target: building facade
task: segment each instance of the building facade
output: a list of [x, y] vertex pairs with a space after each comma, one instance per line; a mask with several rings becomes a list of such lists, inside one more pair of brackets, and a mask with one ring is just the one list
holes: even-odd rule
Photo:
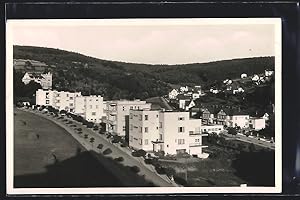
[[75, 98], [81, 96], [81, 92], [70, 92], [64, 91], [48, 90], [44, 90], [40, 89], [36, 91], [36, 105], [40, 105], [51, 106], [59, 110], [65, 110], [69, 112], [74, 112], [75, 110]]
[[153, 151], [154, 146], [153, 141], [158, 141], [159, 139], [159, 111], [155, 110], [130, 110], [129, 119], [129, 144], [132, 148], [137, 149], [142, 149], [146, 151]]
[[219, 134], [224, 131], [224, 126], [222, 125], [212, 124], [208, 124], [210, 125], [202, 125], [201, 128], [201, 132], [203, 133], [207, 133], [211, 134], [214, 133]]
[[265, 124], [266, 120], [264, 118], [260, 118], [250, 117], [249, 122], [249, 128], [253, 129], [257, 131], [265, 128], [266, 126], [266, 122]]
[[22, 80], [22, 82], [26, 85], [30, 83], [30, 81], [33, 81], [40, 84], [43, 90], [44, 89], [52, 89], [52, 73], [50, 72], [44, 74], [42, 73], [30, 73], [26, 72], [23, 77]]
[[142, 149], [148, 151], [163, 151], [167, 154], [171, 154], [172, 155], [182, 153], [187, 153], [191, 155], [203, 158], [209, 157], [205, 152], [204, 154], [202, 150], [205, 146], [202, 145], [202, 136], [204, 136], [201, 132], [201, 119], [190, 119], [189, 112], [157, 111], [144, 111], [138, 110], [140, 111], [131, 111], [129, 121], [130, 125], [129, 136], [129, 145], [133, 148], [138, 149]]
[[101, 123], [104, 116], [104, 108], [103, 97], [101, 96], [92, 95], [90, 96], [80, 96], [75, 98], [75, 108], [74, 113], [79, 115], [86, 119], [88, 121], [96, 123]]
[[127, 100], [120, 100], [116, 101], [108, 101], [106, 104], [106, 121], [105, 119], [106, 125], [106, 129], [109, 133], [121, 136], [125, 136], [128, 135], [129, 131], [129, 112], [130, 110], [151, 109], [151, 105], [150, 103], [146, 103], [146, 101], [136, 100], [131, 101]]
[[229, 116], [229, 126], [232, 127], [239, 127], [243, 129], [244, 128], [248, 128], [249, 126], [249, 120], [250, 116], [248, 115], [244, 115], [240, 114], [242, 115], [235, 114], [237, 115], [233, 115]]

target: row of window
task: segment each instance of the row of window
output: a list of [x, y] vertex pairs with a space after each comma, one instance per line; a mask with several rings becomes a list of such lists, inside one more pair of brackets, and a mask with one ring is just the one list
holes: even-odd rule
[[205, 131], [219, 131], [223, 129], [220, 128], [213, 128], [209, 129], [202, 129]]

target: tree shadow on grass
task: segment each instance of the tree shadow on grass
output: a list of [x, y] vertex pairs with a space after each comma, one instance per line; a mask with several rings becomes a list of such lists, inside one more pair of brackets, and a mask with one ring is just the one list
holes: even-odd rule
[[[123, 164], [118, 163], [112, 159], [106, 157], [93, 151], [86, 151], [82, 152], [78, 152], [75, 156], [62, 161], [58, 161], [53, 164], [45, 166], [47, 172], [42, 173], [23, 175], [19, 175], [14, 177], [14, 188], [48, 188], [78, 187], [106, 187], [147, 186], [151, 186], [151, 183], [147, 182], [144, 178], [129, 170], [128, 167], [121, 165]], [[120, 179], [119, 173], [123, 172], [128, 176], [132, 177], [128, 184]], [[107, 170], [107, 166], [113, 166], [117, 173], [111, 173], [111, 170]], [[100, 162], [106, 162], [105, 166]]]
[[232, 167], [236, 170], [235, 174], [247, 182], [249, 186], [275, 186], [275, 152], [273, 151], [260, 151], [258, 152], [243, 152], [236, 156], [238, 157], [232, 162]]

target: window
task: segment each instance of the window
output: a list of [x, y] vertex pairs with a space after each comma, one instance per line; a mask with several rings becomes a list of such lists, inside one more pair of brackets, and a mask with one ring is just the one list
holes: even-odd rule
[[155, 128], [158, 130], [158, 127]]
[[122, 110], [125, 111], [125, 107], [123, 105]]
[[130, 115], [130, 119], [133, 119], [133, 115], [131, 113]]
[[145, 127], [145, 133], [148, 133], [148, 127]]
[[126, 131], [126, 127], [124, 125], [123, 127], [123, 131]]
[[140, 133], [142, 133], [142, 127], [140, 127]]
[[130, 106], [130, 110], [133, 110], [133, 106]]
[[148, 145], [148, 139], [145, 139], [145, 143], [143, 144]]
[[191, 136], [194, 132], [193, 131], [189, 131], [189, 133]]
[[69, 106], [72, 107], [73, 105], [73, 103], [70, 103]]
[[133, 126], [134, 125], [130, 124], [130, 130], [133, 130]]
[[142, 145], [142, 139], [140, 139], [139, 142], [140, 145]]
[[69, 97], [69, 94], [66, 94], [66, 97]]
[[183, 139], [178, 139], [178, 143], [179, 145], [184, 144], [185, 144], [185, 140]]
[[58, 92], [56, 96], [59, 97], [60, 97], [60, 94]]
[[183, 133], [184, 131], [184, 127], [178, 127], [178, 131], [179, 133]]
[[196, 144], [197, 143], [200, 142], [200, 139], [195, 139]]
[[133, 136], [130, 136], [129, 140], [132, 142], [133, 140]]
[[178, 117], [178, 120], [183, 121], [184, 119], [184, 117]]
[[156, 119], [157, 118], [160, 116], [156, 115]]
[[46, 104], [49, 104], [49, 100], [46, 100]]
[[159, 140], [163, 141], [161, 140], [163, 140], [162, 134], [159, 134]]
[[73, 100], [73, 97], [70, 97], [70, 100]]
[[96, 114], [96, 112], [92, 112], [92, 115], [95, 116]]
[[95, 100], [98, 101], [98, 99]]
[[159, 127], [162, 128], [162, 122], [159, 122]]
[[57, 100], [57, 103], [60, 103], [60, 100]]
[[139, 115], [139, 119], [141, 122], [142, 118], [142, 115]]
[[148, 120], [148, 115], [145, 115], [145, 120]]

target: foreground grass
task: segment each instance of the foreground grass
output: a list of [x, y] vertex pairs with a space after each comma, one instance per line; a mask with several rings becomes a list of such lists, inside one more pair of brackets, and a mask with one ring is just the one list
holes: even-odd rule
[[62, 128], [48, 120], [33, 114], [16, 109], [15, 108], [14, 129], [14, 179], [15, 187], [71, 187], [122, 186], [116, 178], [103, 167], [71, 136]]

